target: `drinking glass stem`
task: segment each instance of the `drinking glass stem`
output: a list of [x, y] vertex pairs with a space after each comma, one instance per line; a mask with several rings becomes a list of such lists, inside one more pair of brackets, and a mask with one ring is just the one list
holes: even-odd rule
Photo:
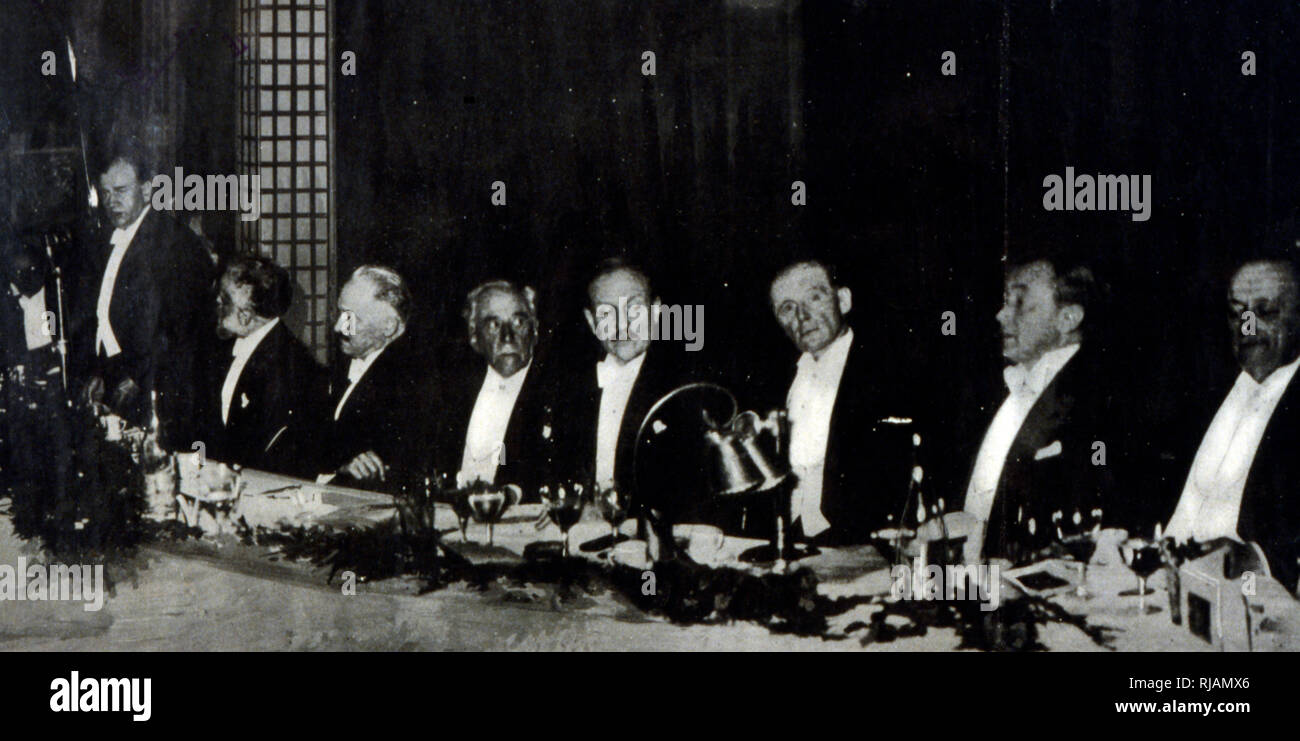
[[491, 546], [493, 545], [494, 528], [494, 524], [490, 521], [488, 524], [488, 545]]
[[1145, 614], [1145, 577], [1138, 576], [1139, 586], [1139, 614], [1141, 615]]

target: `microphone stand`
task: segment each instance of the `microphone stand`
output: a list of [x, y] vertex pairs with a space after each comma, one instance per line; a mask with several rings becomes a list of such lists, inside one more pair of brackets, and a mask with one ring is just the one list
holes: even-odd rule
[[54, 274], [56, 290], [57, 328], [58, 338], [56, 345], [60, 360], [61, 378], [66, 402], [69, 407], [73, 404], [69, 395], [66, 328], [63, 288], [62, 269], [54, 259], [50, 236], [46, 234], [43, 239], [45, 250]]

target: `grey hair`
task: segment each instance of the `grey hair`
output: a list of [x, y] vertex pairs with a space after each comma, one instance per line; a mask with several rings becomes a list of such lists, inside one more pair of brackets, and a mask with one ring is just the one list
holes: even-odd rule
[[478, 318], [478, 307], [482, 298], [490, 291], [500, 291], [512, 294], [523, 299], [533, 321], [537, 322], [536, 303], [536, 291], [530, 286], [518, 287], [508, 280], [492, 280], [479, 285], [468, 293], [462, 315], [467, 323], [468, 332], [470, 336], [474, 335]]
[[354, 271], [349, 280], [367, 278], [375, 286], [375, 298], [387, 304], [393, 308], [403, 325], [408, 323], [412, 309], [412, 297], [406, 282], [395, 270], [379, 265], [363, 265]]

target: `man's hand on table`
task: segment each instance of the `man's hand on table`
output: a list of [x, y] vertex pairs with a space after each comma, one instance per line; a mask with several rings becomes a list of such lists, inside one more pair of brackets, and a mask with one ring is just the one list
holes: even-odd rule
[[367, 451], [358, 455], [338, 470], [340, 474], [348, 476], [357, 481], [364, 481], [385, 480], [388, 467], [374, 451]]

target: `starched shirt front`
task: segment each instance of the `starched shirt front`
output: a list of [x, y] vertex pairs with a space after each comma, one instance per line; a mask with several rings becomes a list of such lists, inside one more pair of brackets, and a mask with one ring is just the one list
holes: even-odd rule
[[279, 322], [279, 318], [274, 318], [245, 337], [236, 338], [232, 351], [232, 361], [225, 378], [221, 391], [221, 409], [223, 425], [228, 424], [229, 411], [232, 401], [234, 392], [240, 377], [251, 356], [262, 341]]
[[813, 537], [832, 526], [821, 511], [826, 455], [829, 442], [831, 419], [839, 387], [853, 339], [853, 332], [850, 328], [829, 344], [818, 357], [806, 352], [799, 359], [796, 374], [787, 395], [790, 424], [790, 465], [798, 477], [791, 501], [792, 521], [800, 522], [805, 536]]
[[124, 228], [113, 229], [110, 239], [112, 250], [101, 283], [96, 312], [97, 321], [96, 342], [96, 352], [110, 358], [121, 353], [121, 348], [110, 322], [110, 313], [112, 298], [121, 264], [140, 226], [150, 209], [147, 205], [133, 223]]
[[626, 408], [647, 353], [642, 354], [624, 364], [610, 353], [596, 365], [598, 386], [601, 390], [597, 424], [595, 469], [597, 485], [601, 487], [613, 486], [615, 478], [615, 464], [619, 434]]
[[1200, 444], [1179, 501], [1165, 534], [1178, 540], [1195, 539], [1202, 543], [1222, 536], [1239, 540], [1237, 525], [1247, 477], [1272, 414], [1300, 365], [1300, 358], [1287, 365], [1276, 369], [1260, 384], [1247, 373], [1241, 373], [1216, 414]]
[[980, 447], [967, 491], [963, 509], [984, 522], [988, 522], [1007, 456], [1026, 418], [1047, 387], [1061, 370], [1077, 352], [1081, 345], [1074, 343], [1045, 353], [1030, 368], [1020, 364], [1004, 368], [1004, 380], [1008, 388], [1008, 394], [989, 427]]
[[504, 464], [505, 454], [505, 437], [513, 410], [531, 365], [531, 364], [507, 377], [501, 376], [492, 366], [488, 366], [469, 421], [464, 445], [460, 470], [457, 475], [457, 485], [463, 487], [477, 481], [493, 484], [498, 466]]

